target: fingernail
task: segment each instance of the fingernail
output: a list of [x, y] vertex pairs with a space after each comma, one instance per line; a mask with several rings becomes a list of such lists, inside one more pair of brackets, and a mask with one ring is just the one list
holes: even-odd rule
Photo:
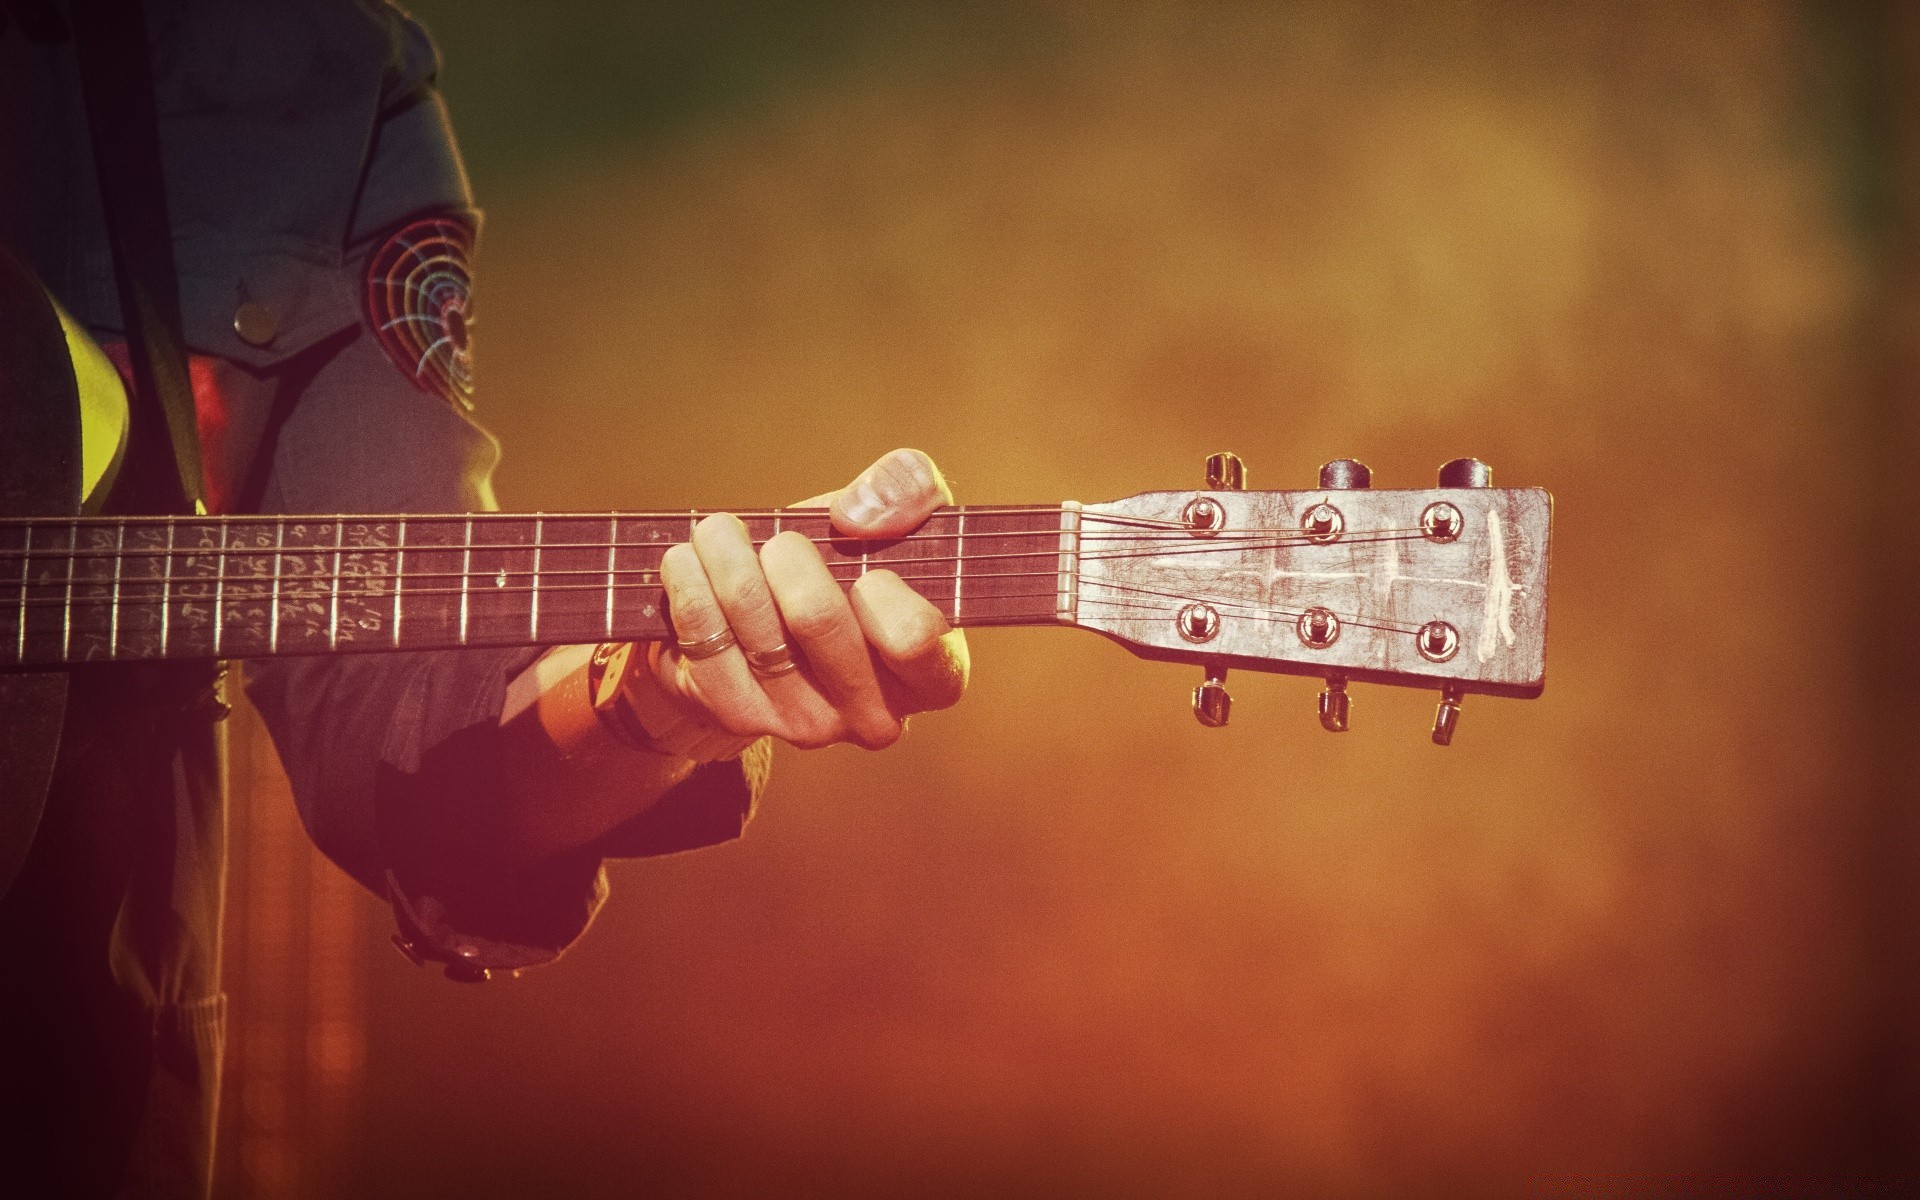
[[855, 484], [844, 497], [842, 506], [845, 516], [851, 521], [863, 524], [880, 516], [888, 506], [870, 482], [863, 479]]
[[924, 457], [918, 453], [902, 450], [894, 453], [890, 458], [887, 474], [900, 486], [887, 488], [888, 492], [902, 498], [911, 495], [917, 496], [931, 489], [933, 481]]

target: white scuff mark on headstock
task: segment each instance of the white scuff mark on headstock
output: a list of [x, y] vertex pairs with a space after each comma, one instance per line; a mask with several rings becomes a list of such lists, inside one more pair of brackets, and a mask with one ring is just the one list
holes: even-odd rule
[[1517, 641], [1511, 619], [1515, 588], [1510, 575], [1504, 541], [1504, 532], [1497, 510], [1489, 508], [1487, 515], [1489, 536], [1489, 574], [1485, 592], [1484, 611], [1485, 617], [1476, 652], [1481, 663], [1489, 661], [1495, 652], [1496, 631], [1510, 647]]
[[1383, 547], [1379, 572], [1372, 578], [1377, 602], [1383, 605], [1391, 605], [1393, 588], [1400, 575], [1401, 566], [1400, 545], [1396, 538], [1387, 538], [1379, 544]]

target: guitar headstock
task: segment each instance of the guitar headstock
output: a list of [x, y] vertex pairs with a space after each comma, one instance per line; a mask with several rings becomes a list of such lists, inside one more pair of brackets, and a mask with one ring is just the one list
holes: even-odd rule
[[1322, 467], [1320, 488], [1309, 491], [1243, 491], [1244, 471], [1232, 454], [1208, 459], [1208, 487], [1203, 491], [1150, 493], [1080, 508], [1072, 622], [1113, 638], [1143, 657], [1199, 662], [1208, 674], [1193, 696], [1195, 712], [1204, 725], [1225, 725], [1230, 703], [1223, 681], [1228, 667], [1317, 676], [1328, 682], [1320, 698], [1320, 722], [1331, 732], [1348, 728], [1348, 681], [1437, 688], [1443, 694], [1432, 737], [1448, 745], [1467, 692], [1529, 699], [1542, 693], [1544, 678], [1551, 497], [1543, 488], [1493, 489], [1490, 470], [1474, 459], [1453, 460], [1441, 469], [1440, 488], [1421, 490], [1372, 490], [1367, 467], [1348, 459]]

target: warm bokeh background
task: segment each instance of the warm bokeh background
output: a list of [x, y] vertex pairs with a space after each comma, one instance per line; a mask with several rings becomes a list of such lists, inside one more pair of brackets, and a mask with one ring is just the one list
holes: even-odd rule
[[1877, 1176], [1910, 1166], [1908, 854], [1890, 688], [1911, 642], [1891, 585], [1903, 569], [1905, 345], [1902, 66], [1916, 41], [1872, 6], [1719, 5], [613, 4], [417, 3], [448, 59], [443, 80], [488, 217], [480, 277], [480, 415], [506, 442], [499, 493], [515, 509], [768, 505], [818, 492], [897, 443], [932, 452], [968, 502], [1090, 500], [1198, 483], [1207, 451], [1239, 451], [1257, 487], [1310, 486], [1323, 459], [1361, 457], [1382, 486], [1426, 486], [1440, 461], [1468, 453], [1557, 496], [1548, 691], [1537, 703], [1472, 699], [1451, 750], [1430, 745], [1431, 694], [1359, 688], [1351, 734], [1320, 733], [1310, 681], [1237, 675], [1235, 724], [1203, 731], [1185, 707], [1197, 670], [1139, 662], [1100, 638], [1048, 630], [977, 634], [971, 695], [887, 754], [782, 752], [763, 812], [738, 846], [614, 869], [614, 900], [564, 962], [513, 983], [463, 989], [394, 955], [380, 906], [309, 870], [256, 732], [234, 905], [239, 1022], [226, 1169], [230, 1194], [444, 1197], [826, 1194], [1404, 1195], [1628, 1192]]

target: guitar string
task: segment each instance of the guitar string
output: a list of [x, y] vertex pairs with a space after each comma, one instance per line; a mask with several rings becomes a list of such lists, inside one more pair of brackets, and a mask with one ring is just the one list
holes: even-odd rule
[[[290, 521], [300, 524], [320, 525], [393, 523], [492, 524], [534, 520], [600, 522], [625, 521], [677, 522], [729, 514], [745, 519], [783, 519], [816, 520], [829, 518], [831, 510], [825, 507], [791, 507], [787, 508], [566, 511], [559, 512], [385, 513], [272, 514], [257, 513], [203, 516], [133, 514], [99, 517], [51, 516], [0, 516], [0, 529], [40, 523], [98, 525], [118, 524], [147, 525], [174, 523], [252, 525]], [[1040, 516], [1076, 512], [1085, 519], [1124, 524], [1184, 529], [1189, 526], [1181, 520], [1100, 511], [1067, 505], [997, 506], [942, 505], [929, 513], [929, 519], [990, 516]]]
[[[1331, 545], [1379, 534], [1426, 534], [1420, 527], [1391, 527], [1346, 531], [1332, 541], [1314, 542], [1315, 535], [1303, 529], [1278, 526], [1200, 532], [1179, 526], [1136, 533], [1058, 530], [976, 531], [963, 534], [918, 532], [894, 538], [809, 537], [813, 545], [830, 547], [872, 545], [887, 550], [900, 543], [1011, 538], [1043, 538], [1076, 537], [1082, 541], [1112, 541], [1132, 544], [1153, 537], [1166, 542], [1226, 546], [1253, 540], [1290, 539], [1312, 544]], [[226, 545], [155, 547], [56, 546], [28, 549], [0, 547], [0, 562], [157, 558], [164, 557], [185, 560], [207, 557], [292, 557], [304, 554], [375, 553], [402, 549], [394, 544], [331, 542], [298, 546]], [[536, 546], [533, 542], [499, 543], [410, 543], [403, 548], [420, 553], [602, 551], [666, 551], [673, 543], [625, 541], [543, 542]], [[94, 526], [104, 532], [115, 528], [110, 523]]]
[[[328, 556], [337, 553], [364, 555], [497, 553], [543, 553], [667, 550], [658, 543], [540, 543], [476, 545], [377, 545], [251, 546], [102, 549], [51, 548], [47, 550], [15, 551], [0, 549], [0, 562], [67, 562], [164, 558], [183, 565], [202, 559], [299, 559], [308, 555]], [[1349, 532], [1332, 541], [1316, 541], [1310, 535], [1287, 532], [1277, 534], [1251, 531], [1196, 537], [1189, 532], [1158, 536], [1178, 549], [1146, 549], [1149, 543], [1138, 534], [1077, 535], [1080, 542], [1113, 542], [1115, 547], [1079, 556], [1085, 558], [1221, 553], [1251, 549], [1349, 545], [1398, 540], [1426, 540], [1427, 534], [1419, 527], [1389, 527]], [[1019, 537], [1048, 539], [1054, 544], [1021, 551], [889, 556], [883, 562], [967, 561], [1057, 555], [1060, 531], [966, 534], [964, 538], [946, 535], [872, 541], [886, 549], [903, 540], [958, 542], [978, 537]], [[837, 550], [850, 539], [809, 539], [814, 545], [833, 548], [842, 562], [861, 556]], [[260, 576], [216, 573], [174, 578], [193, 580], [246, 579]], [[29, 582], [29, 586], [65, 586], [65, 577]], [[575, 574], [606, 575], [605, 568], [579, 568]], [[409, 573], [407, 579], [459, 573]], [[616, 572], [649, 568], [616, 568]], [[322, 572], [304, 578], [326, 578]], [[472, 573], [489, 576], [495, 571]]]
[[[1147, 614], [1137, 619], [1174, 619], [1179, 610], [1171, 604], [1153, 604], [1144, 601], [1083, 596], [1081, 602]], [[1036, 614], [982, 612], [963, 619], [959, 628], [973, 628], [1001, 624], [1031, 625], [1041, 623]], [[496, 642], [482, 626], [464, 643], [449, 632], [411, 644], [407, 649], [422, 649], [434, 646], [485, 646]], [[1285, 624], [1296, 622], [1305, 613], [1281, 609], [1267, 610], [1250, 609], [1233, 615], [1244, 619]], [[1417, 636], [1420, 630], [1394, 627], [1342, 617], [1342, 627], [1375, 629], [1385, 633]], [[1057, 599], [1059, 592], [1011, 593], [998, 599], [1023, 600]], [[122, 648], [106, 658], [142, 658], [153, 657], [136, 654], [124, 631]], [[498, 638], [497, 644], [534, 645], [516, 629], [513, 636]], [[168, 657], [206, 657], [204, 653], [197, 654], [177, 640], [175, 647], [183, 652]], [[90, 661], [86, 654], [67, 654], [47, 661]], [[367, 649], [391, 649], [390, 644], [381, 639], [379, 645], [360, 643]], [[316, 623], [309, 631], [316, 639], [325, 636]], [[15, 661], [40, 661], [34, 655]], [[280, 652], [295, 653], [299, 647], [293, 646]]]
[[[484, 594], [573, 590], [602, 591], [609, 577], [640, 576], [644, 580], [661, 574], [657, 567], [542, 568], [538, 572], [501, 565], [469, 571], [410, 571], [397, 576], [390, 573], [335, 571], [307, 573], [233, 571], [224, 569], [209, 574], [122, 576], [117, 583], [107, 578], [74, 578], [70, 588], [85, 593], [72, 603], [112, 603], [116, 588], [120, 603], [145, 603], [154, 591], [220, 584], [269, 586], [277, 579], [284, 588], [320, 584], [330, 594], [336, 582], [399, 580], [403, 586], [425, 581], [464, 580], [469, 590], [479, 581]], [[1292, 543], [1270, 541], [1226, 548], [1210, 545], [1184, 545], [1175, 549], [1118, 548], [1075, 555], [1078, 563], [1225, 553], [1243, 550], [1292, 547]], [[1010, 559], [1058, 559], [1062, 553], [1055, 547], [1026, 551], [901, 558], [879, 564], [884, 569], [950, 562], [960, 564]], [[65, 604], [70, 581], [62, 577], [26, 581], [24, 591], [56, 591], [60, 596], [29, 595], [27, 607], [57, 607]], [[1422, 534], [1401, 534], [1347, 539], [1356, 544], [1419, 539]], [[899, 574], [906, 580], [936, 580], [957, 577], [951, 574]], [[583, 588], [549, 581], [574, 578], [589, 578], [596, 582]], [[859, 565], [848, 558], [826, 564], [831, 573]], [[964, 575], [967, 581], [1009, 576], [990, 572]], [[292, 552], [239, 555], [258, 559], [285, 558]], [[847, 584], [871, 568], [862, 565], [854, 574], [833, 577]], [[412, 588], [408, 595], [442, 594], [435, 590]], [[531, 582], [498, 585], [500, 577]], [[1059, 567], [1028, 574], [1059, 574]], [[342, 596], [357, 594], [343, 588]]]
[[[1160, 597], [1182, 603], [1205, 603], [1255, 619], [1285, 620], [1298, 618], [1310, 610], [1257, 605], [1231, 598], [1165, 590], [1098, 579], [1078, 579], [1080, 589], [1091, 586]], [[664, 590], [659, 584], [621, 583], [611, 589], [597, 585], [558, 585], [552, 592], [580, 592], [603, 596], [610, 591], [658, 593], [664, 599]], [[1342, 624], [1417, 636], [1419, 627], [1364, 620], [1357, 616], [1328, 609]], [[986, 594], [977, 597], [978, 601], [1031, 599], [1069, 594], [1069, 588], [1057, 588], [1052, 592]], [[332, 587], [289, 595], [283, 586], [279, 604], [333, 597]], [[968, 578], [984, 580], [1057, 576], [1057, 571], [996, 573]], [[421, 589], [405, 595], [454, 597], [462, 594], [461, 589]], [[531, 590], [510, 585], [468, 594], [476, 598]], [[109, 597], [75, 598], [72, 606], [100, 607], [112, 603]], [[362, 591], [358, 598], [363, 602], [369, 597], [384, 601], [392, 598], [393, 593]], [[209, 596], [184, 596], [177, 603], [206, 605]], [[239, 598], [226, 603], [236, 606], [268, 599], [266, 596]], [[522, 614], [514, 613], [482, 618], [519, 622]], [[940, 581], [951, 577], [941, 575], [915, 577], [921, 581]], [[846, 583], [852, 580], [836, 578], [836, 582]]]

